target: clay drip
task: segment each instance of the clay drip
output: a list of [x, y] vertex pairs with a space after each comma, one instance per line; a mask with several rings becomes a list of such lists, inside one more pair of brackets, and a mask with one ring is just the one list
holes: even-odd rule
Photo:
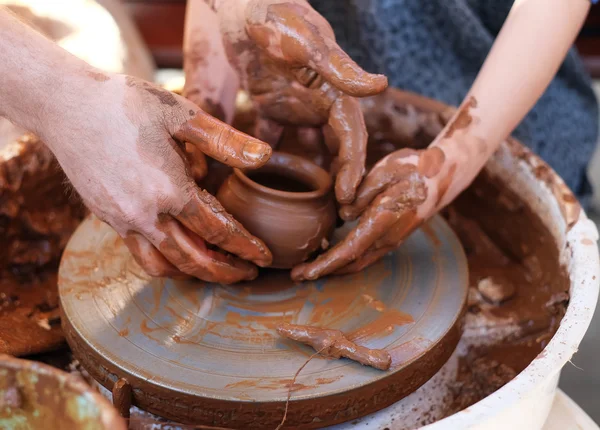
[[363, 365], [370, 366], [382, 370], [388, 370], [391, 365], [391, 356], [386, 350], [371, 349], [358, 345], [347, 339], [341, 331], [332, 329], [325, 329], [321, 328], [283, 323], [277, 327], [277, 331], [281, 336], [307, 344], [324, 356], [338, 359], [344, 357], [355, 361]]

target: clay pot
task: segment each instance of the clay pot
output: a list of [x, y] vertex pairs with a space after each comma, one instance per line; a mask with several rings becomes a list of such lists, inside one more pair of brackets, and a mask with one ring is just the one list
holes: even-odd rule
[[0, 428], [63, 429], [125, 430], [127, 427], [124, 419], [119, 416], [117, 412], [108, 401], [78, 377], [38, 362], [23, 360], [0, 354]]
[[270, 267], [279, 268], [290, 268], [306, 260], [321, 247], [323, 239], [329, 239], [335, 227], [336, 212], [332, 191], [332, 180], [327, 172], [309, 160], [290, 154], [275, 152], [265, 166], [257, 170], [244, 172], [236, 168], [219, 189], [217, 197], [227, 211], [235, 217], [250, 233], [263, 240], [273, 254], [273, 261]]

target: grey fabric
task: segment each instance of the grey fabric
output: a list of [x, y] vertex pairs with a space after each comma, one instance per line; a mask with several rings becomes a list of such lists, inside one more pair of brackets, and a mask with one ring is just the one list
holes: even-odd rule
[[[475, 78], [489, 51], [512, 5], [511, 0], [313, 0], [311, 4], [332, 24], [340, 45], [366, 70], [387, 75], [392, 86], [422, 94], [452, 105], [459, 105]], [[598, 127], [598, 105], [591, 87], [591, 81], [575, 51], [571, 50], [548, 89], [517, 129], [514, 134], [550, 164], [585, 204], [591, 193], [591, 188], [586, 176], [586, 167], [596, 146]]]

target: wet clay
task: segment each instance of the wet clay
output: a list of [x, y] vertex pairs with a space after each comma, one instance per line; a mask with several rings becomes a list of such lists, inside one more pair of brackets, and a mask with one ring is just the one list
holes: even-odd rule
[[308, 160], [290, 154], [274, 153], [268, 163], [262, 169], [244, 172], [238, 169], [226, 180], [219, 190], [217, 197], [225, 209], [253, 235], [264, 241], [273, 255], [273, 260], [270, 267], [279, 268], [290, 268], [307, 259], [321, 248], [323, 239], [328, 240], [333, 232], [336, 217], [330, 178], [327, 172]]
[[395, 92], [391, 88], [376, 96], [361, 99], [361, 104], [365, 117], [365, 121], [369, 137], [366, 163], [369, 168], [386, 155], [396, 150], [404, 148], [419, 149], [425, 149], [442, 130], [446, 122], [454, 111], [449, 108], [442, 107], [440, 112], [425, 109], [417, 104], [411, 103], [411, 99], [400, 99], [394, 96]]
[[4, 238], [0, 252], [0, 352], [15, 355], [32, 354], [59, 347], [64, 341], [60, 325], [56, 284], [56, 272], [61, 254], [70, 236], [85, 214], [85, 209], [75, 195], [69, 195], [65, 190], [65, 177], [48, 149], [32, 135], [28, 135], [15, 142], [9, 144], [0, 150], [0, 235]]
[[[132, 260], [114, 232], [107, 231], [107, 226], [87, 220], [72, 238], [61, 268], [61, 298], [66, 318], [64, 322], [69, 342], [75, 354], [97, 380], [111, 390], [114, 376], [127, 378], [134, 388], [134, 402], [143, 408], [181, 422], [236, 428], [274, 428], [281, 422], [288, 390], [292, 391], [286, 423], [290, 428], [317, 427], [315, 416], [328, 423], [340, 422], [386, 406], [419, 387], [445, 362], [458, 342], [460, 309], [466, 298], [466, 265], [460, 253], [455, 258], [440, 259], [445, 282], [433, 283], [437, 270], [426, 270], [417, 255], [410, 253], [410, 264], [398, 254], [355, 275], [327, 278], [316, 283], [294, 284], [285, 270], [265, 270], [252, 282], [229, 286], [139, 278]], [[394, 374], [392, 383], [374, 369], [370, 370], [348, 360], [326, 360], [316, 357], [294, 383], [292, 377], [311, 354], [310, 348], [279, 336], [275, 328], [283, 322], [339, 329], [352, 342], [375, 349], [393, 349], [395, 359], [389, 372]], [[121, 352], [106, 358], [89, 335], [80, 336], [68, 325], [79, 326], [75, 313], [95, 320], [95, 302], [102, 305], [103, 321], [115, 321], [105, 330], [114, 337], [109, 350]], [[432, 341], [422, 323], [414, 325], [423, 338], [417, 342], [393, 341], [404, 333], [410, 333], [407, 341], [417, 334], [408, 324], [421, 319], [431, 304], [431, 311], [450, 327], [439, 342]], [[408, 291], [406, 264], [422, 277], [424, 295], [421, 308], [415, 312], [402, 308], [402, 301]], [[440, 219], [431, 225], [441, 244], [436, 245], [424, 235], [413, 237], [430, 251], [449, 248], [459, 251], [458, 242]], [[168, 368], [159, 375], [154, 371], [154, 354], [139, 354], [137, 344], [145, 350], [171, 356], [160, 360]], [[354, 390], [350, 398], [343, 387], [354, 386], [354, 378], [374, 380]], [[439, 300], [430, 300], [436, 287], [443, 291]], [[439, 334], [439, 324], [431, 323], [425, 326]], [[428, 357], [414, 364], [410, 357], [424, 355]], [[313, 366], [326, 368], [322, 375], [315, 375]], [[184, 392], [165, 388], [166, 383], [181, 387]], [[425, 266], [435, 265], [434, 259], [427, 259]], [[234, 377], [219, 377], [234, 370]], [[141, 372], [130, 373], [131, 365]], [[128, 354], [131, 344], [137, 352]]]
[[452, 389], [453, 399], [447, 411], [454, 413], [482, 399], [508, 382], [528, 365], [544, 348], [557, 330], [568, 304], [569, 281], [565, 269], [558, 264], [559, 258], [557, 247], [551, 234], [538, 217], [518, 196], [496, 181], [484, 171], [465, 192], [461, 194], [444, 214], [461, 240], [468, 258], [470, 277], [470, 298], [465, 328], [489, 325], [491, 331], [506, 329], [508, 334], [486, 341], [475, 341], [461, 360], [457, 377]]
[[281, 336], [301, 342], [310, 346], [322, 356], [338, 359], [344, 357], [355, 361], [363, 365], [373, 367], [380, 370], [389, 370], [391, 363], [391, 356], [387, 351], [383, 350], [370, 349], [359, 345], [351, 341], [339, 330], [326, 329], [322, 328], [284, 323], [277, 327], [277, 331]]

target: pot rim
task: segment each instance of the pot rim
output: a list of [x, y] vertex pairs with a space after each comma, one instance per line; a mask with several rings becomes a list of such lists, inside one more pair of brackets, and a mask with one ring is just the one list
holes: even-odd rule
[[47, 376], [54, 379], [59, 383], [81, 396], [85, 397], [99, 408], [99, 420], [105, 429], [116, 430], [124, 430], [127, 428], [125, 420], [120, 416], [109, 400], [96, 391], [84, 381], [73, 375], [51, 366], [40, 362], [29, 360], [21, 359], [4, 354], [0, 354], [0, 369], [8, 369], [16, 372], [21, 371], [29, 371]]
[[[234, 172], [235, 176], [246, 185], [255, 190], [267, 195], [287, 200], [311, 200], [325, 196], [331, 191], [332, 185], [332, 180], [328, 172], [316, 164], [311, 161], [296, 155], [280, 152], [273, 152], [268, 162], [255, 172], [263, 169], [272, 167], [294, 173], [288, 176], [303, 183], [315, 187], [315, 190], [306, 192], [295, 192], [278, 190], [259, 184], [246, 175], [246, 171], [235, 167]], [[304, 176], [296, 175], [292, 168], [300, 167]]]

